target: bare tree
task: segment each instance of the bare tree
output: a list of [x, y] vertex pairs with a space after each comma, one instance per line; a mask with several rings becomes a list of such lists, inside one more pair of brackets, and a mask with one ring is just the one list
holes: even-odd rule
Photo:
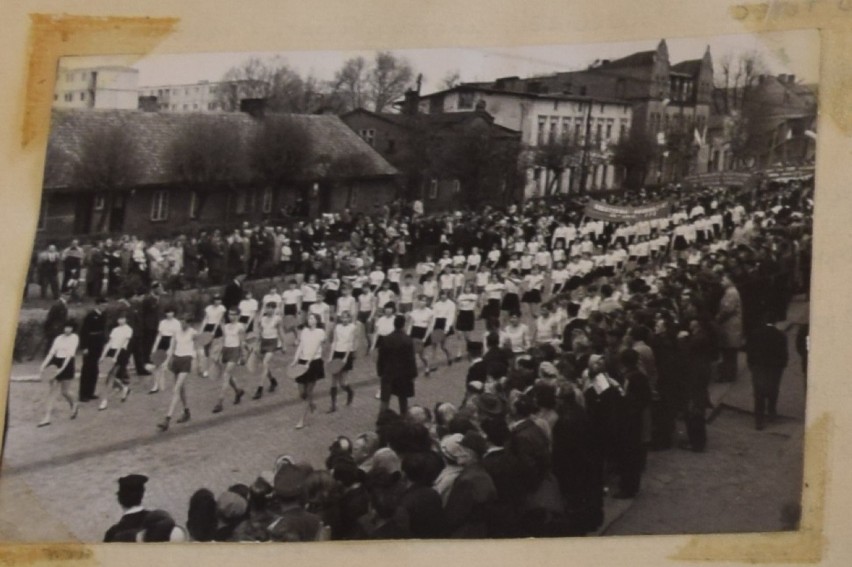
[[332, 85], [332, 91], [338, 94], [341, 99], [349, 110], [367, 107], [368, 87], [367, 83], [368, 65], [366, 59], [360, 56], [348, 59], [336, 73]]
[[370, 89], [369, 97], [372, 103], [375, 112], [381, 112], [388, 108], [392, 102], [402, 96], [414, 77], [413, 69], [406, 60], [397, 56], [390, 52], [378, 52], [367, 77], [367, 83]]
[[650, 135], [632, 134], [623, 138], [614, 146], [612, 161], [614, 165], [624, 168], [625, 172], [625, 183], [627, 187], [637, 189], [641, 187], [655, 161], [659, 156], [659, 148], [655, 139]]
[[718, 71], [715, 81], [720, 110], [726, 114], [739, 109], [747, 102], [754, 88], [758, 84], [760, 75], [768, 73], [768, 67], [761, 54], [755, 51], [750, 51], [734, 56], [728, 52], [719, 59]]
[[551, 195], [565, 170], [573, 163], [578, 161], [583, 150], [582, 144], [575, 143], [569, 136], [563, 136], [559, 138], [538, 146], [534, 149], [533, 160], [535, 164], [545, 169], [549, 182], [545, 185], [544, 196], [546, 197]]
[[253, 57], [226, 71], [222, 78], [223, 85], [221, 85], [217, 93], [217, 101], [222, 109], [226, 111], [234, 111], [239, 110], [241, 100], [247, 98], [268, 98], [272, 94], [274, 69], [274, 65], [255, 57]]
[[310, 113], [320, 106], [324, 97], [323, 84], [313, 76], [303, 77], [288, 65], [284, 59], [278, 56], [265, 60], [251, 58], [227, 71], [221, 80], [226, 84], [221, 86], [217, 96], [220, 106], [227, 111], [238, 111], [241, 100], [249, 98], [266, 98], [268, 108], [273, 111], [295, 113]]
[[441, 82], [441, 87], [444, 89], [451, 89], [457, 86], [461, 83], [460, 77], [460, 73], [458, 69], [456, 69], [447, 73]]
[[267, 116], [258, 124], [257, 132], [250, 142], [249, 153], [249, 164], [256, 177], [274, 187], [278, 188], [297, 180], [308, 173], [312, 154], [312, 141], [309, 133], [297, 118], [285, 115]]
[[170, 152], [171, 160], [169, 165], [173, 176], [184, 183], [202, 189], [197, 192], [196, 216], [200, 217], [207, 199], [208, 192], [203, 189], [210, 187], [227, 187], [238, 181], [245, 166], [240, 162], [243, 155], [238, 131], [223, 121], [211, 121], [205, 116], [192, 115], [182, 123], [172, 143]]

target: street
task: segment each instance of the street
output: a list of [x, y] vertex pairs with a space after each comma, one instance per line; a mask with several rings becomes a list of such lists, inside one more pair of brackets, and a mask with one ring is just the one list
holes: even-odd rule
[[[188, 383], [192, 420], [162, 433], [155, 427], [167, 408], [170, 391], [147, 395], [149, 383], [133, 377], [132, 393], [124, 405], [113, 399], [108, 410], [99, 413], [96, 402], [83, 403], [78, 418], [70, 422], [67, 405], [57, 404], [51, 427], [35, 428], [42, 414], [46, 384], [16, 379], [38, 373], [34, 362], [15, 366], [10, 391], [9, 421], [0, 486], [0, 538], [5, 541], [77, 540], [99, 542], [106, 528], [122, 513], [115, 499], [116, 478], [133, 472], [149, 475], [144, 505], [169, 511], [179, 523], [185, 523], [188, 500], [194, 491], [205, 486], [217, 494], [236, 482], [251, 484], [260, 471], [271, 469], [277, 456], [287, 453], [321, 467], [330, 443], [340, 433], [353, 437], [372, 428], [377, 413], [375, 360], [360, 353], [350, 380], [356, 391], [354, 404], [327, 415], [329, 378], [319, 383], [316, 397], [318, 408], [304, 431], [293, 430], [302, 409], [293, 383], [286, 383], [276, 392], [256, 402], [247, 397], [236, 407], [228, 396], [223, 414], [211, 414], [219, 384], [192, 375]], [[799, 360], [792, 343], [797, 327], [788, 325], [791, 358], [784, 376], [778, 410], [782, 417], [763, 431], [755, 431], [751, 412], [751, 385], [743, 354], [740, 358], [740, 378], [733, 384], [712, 384], [711, 397], [720, 407], [708, 427], [708, 449], [700, 454], [679, 450], [650, 453], [641, 492], [634, 502], [607, 498], [605, 535], [756, 531], [783, 529], [786, 524], [781, 509], [794, 510], [801, 492], [804, 391]], [[464, 361], [447, 368], [441, 360], [439, 372], [417, 378], [415, 403], [431, 407], [438, 401], [460, 402], [467, 365]], [[807, 302], [793, 302], [788, 323], [807, 320]], [[251, 395], [254, 382], [244, 380], [244, 386]]]

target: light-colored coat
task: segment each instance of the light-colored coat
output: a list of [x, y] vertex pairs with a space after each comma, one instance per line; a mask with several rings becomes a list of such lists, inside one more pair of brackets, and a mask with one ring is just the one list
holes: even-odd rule
[[719, 312], [716, 319], [719, 336], [719, 344], [720, 348], [740, 348], [743, 342], [742, 306], [739, 291], [732, 285], [726, 288], [720, 303]]

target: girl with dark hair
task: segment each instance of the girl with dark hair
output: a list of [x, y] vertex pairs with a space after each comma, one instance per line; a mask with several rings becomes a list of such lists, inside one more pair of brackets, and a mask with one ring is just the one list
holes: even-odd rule
[[54, 375], [50, 379], [48, 385], [49, 390], [46, 402], [46, 409], [44, 419], [39, 423], [38, 428], [50, 425], [56, 386], [59, 385], [63, 397], [68, 401], [71, 411], [71, 419], [75, 419], [78, 413], [79, 405], [77, 400], [70, 387], [75, 374], [75, 357], [79, 344], [79, 336], [75, 333], [76, 327], [74, 321], [69, 319], [63, 324], [63, 333], [55, 338], [40, 368], [43, 373], [48, 366], [56, 368]]

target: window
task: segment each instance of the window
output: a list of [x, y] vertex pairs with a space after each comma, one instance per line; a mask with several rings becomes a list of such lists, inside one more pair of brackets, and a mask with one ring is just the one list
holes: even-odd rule
[[612, 119], [608, 119], [607, 121], [605, 133], [605, 138], [608, 140], [612, 139], [612, 133], [614, 120]]
[[567, 140], [570, 134], [570, 118], [566, 117], [563, 117], [562, 122], [562, 128], [561, 135], [564, 140]]
[[543, 145], [545, 142], [545, 131], [547, 120], [546, 116], [538, 116], [538, 122], [537, 141], [538, 145]]
[[579, 94], [582, 96], [586, 96], [587, 92], [587, 87], [585, 86], [581, 86], [580, 89]]
[[623, 140], [626, 138], [627, 130], [627, 126], [626, 122], [622, 120], [620, 126], [619, 136], [619, 140]]
[[387, 141], [387, 153], [392, 155], [395, 151], [395, 140], [389, 139]]
[[452, 189], [453, 193], [459, 193], [461, 189], [460, 185], [460, 181], [458, 179], [454, 179], [452, 183]]
[[582, 128], [582, 119], [578, 118], [575, 118], [574, 133], [574, 139], [575, 143], [580, 143], [583, 137]]
[[552, 143], [556, 141], [558, 130], [558, 117], [551, 117], [550, 122], [550, 126], [548, 136], [548, 142]]
[[74, 74], [72, 73], [66, 73], [66, 82], [73, 82], [74, 78]]
[[208, 110], [214, 110], [215, 104], [213, 102], [209, 102], [208, 105]]
[[71, 93], [65, 93], [63, 99], [64, 97], [64, 101], [69, 102], [71, 102], [73, 99], [73, 94]]
[[57, 101], [58, 99], [58, 95], [56, 92], [54, 95], [54, 101]]
[[273, 191], [271, 187], [267, 187], [263, 189], [261, 205], [261, 209], [264, 214], [268, 214], [272, 212], [273, 202]]
[[86, 93], [84, 92], [80, 92], [79, 95], [80, 100], [83, 101], [86, 99]]
[[432, 178], [429, 183], [428, 196], [429, 199], [436, 199], [438, 194], [438, 179]]
[[359, 131], [359, 136], [372, 147], [374, 145], [375, 133], [375, 129], [363, 129]]
[[189, 214], [189, 219], [197, 219], [199, 215], [199, 210], [198, 212], [199, 204], [199, 197], [197, 191], [193, 191], [190, 193]]
[[185, 103], [182, 105], [182, 109], [184, 110], [188, 110], [188, 105], [189, 104]]
[[474, 107], [474, 92], [460, 92], [459, 95], [459, 109], [470, 109]]
[[153, 221], [163, 221], [167, 220], [169, 211], [168, 209], [169, 205], [169, 193], [166, 191], [156, 191], [153, 196], [150, 219]]
[[197, 110], [198, 109], [198, 105], [197, 103], [193, 103], [192, 108], [193, 110]]
[[602, 123], [598, 122], [596, 126], [596, 130], [595, 139], [597, 143], [601, 142], [602, 138], [602, 130], [603, 126]]
[[245, 190], [239, 190], [234, 197], [235, 202], [233, 207], [236, 214], [245, 214], [247, 207], [247, 196]]
[[102, 211], [105, 206], [105, 198], [103, 194], [98, 194], [94, 197], [93, 204], [93, 210], [98, 211]]

